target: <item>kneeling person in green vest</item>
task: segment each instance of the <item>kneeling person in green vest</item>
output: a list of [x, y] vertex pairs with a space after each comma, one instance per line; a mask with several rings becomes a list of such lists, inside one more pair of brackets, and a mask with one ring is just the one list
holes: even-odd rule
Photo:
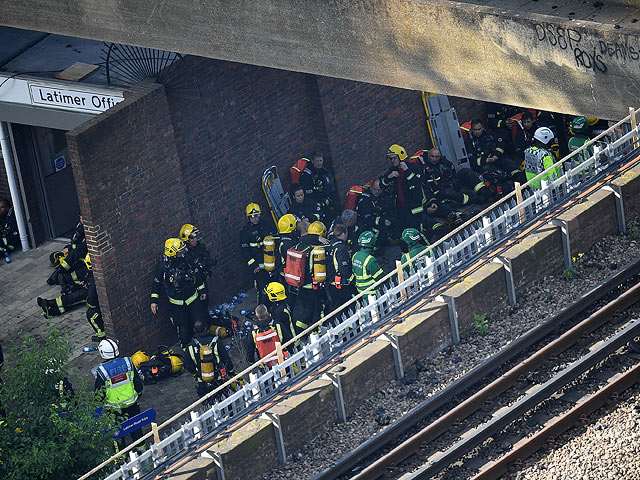
[[413, 260], [424, 251], [429, 249], [429, 243], [417, 229], [413, 228], [408, 228], [403, 231], [401, 238], [408, 246], [409, 250], [401, 256], [401, 261], [405, 275], [410, 275], [412, 270], [414, 270], [422, 265], [426, 256], [432, 256], [430, 251], [417, 260]]
[[364, 231], [358, 238], [359, 251], [352, 256], [352, 267], [356, 282], [356, 288], [359, 294], [366, 291], [369, 295], [375, 295], [378, 289], [369, 288], [382, 277], [384, 273], [380, 267], [377, 260], [372, 254], [377, 239], [374, 233], [370, 231]]
[[[195, 377], [197, 394], [202, 397], [214, 390], [235, 375], [233, 364], [223, 345], [218, 343], [218, 337], [210, 334], [205, 322], [201, 320], [196, 320], [193, 327], [194, 335], [185, 350], [185, 368]], [[238, 382], [233, 382], [230, 387], [235, 390]], [[223, 392], [215, 397], [220, 398]]]
[[[119, 358], [119, 349], [116, 341], [111, 339], [104, 339], [99, 344], [98, 349], [101, 356], [105, 361], [97, 367], [97, 371], [94, 389], [100, 395], [104, 395], [105, 407], [116, 411], [116, 417], [122, 422], [140, 413], [138, 402], [139, 396], [142, 392], [144, 386], [136, 368], [129, 357]], [[143, 437], [143, 431], [139, 429], [131, 433], [131, 437], [134, 442]], [[125, 447], [125, 436], [117, 441], [118, 451]], [[136, 447], [140, 450], [144, 449], [144, 445]]]
[[[527, 181], [529, 181], [553, 165], [556, 161], [554, 155], [547, 149], [554, 138], [553, 132], [548, 127], [539, 127], [534, 134], [534, 145], [525, 150], [525, 170]], [[549, 179], [555, 175], [557, 179], [562, 173], [561, 165], [543, 175], [529, 185], [533, 188], [540, 189], [541, 181]]]

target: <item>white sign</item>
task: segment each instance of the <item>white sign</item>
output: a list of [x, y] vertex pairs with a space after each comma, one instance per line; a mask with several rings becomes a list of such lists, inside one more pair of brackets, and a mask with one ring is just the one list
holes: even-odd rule
[[56, 88], [33, 84], [29, 84], [30, 95], [32, 104], [41, 105], [54, 108], [61, 108], [79, 111], [102, 112], [124, 100], [123, 97], [91, 92], [71, 90], [60, 88]]

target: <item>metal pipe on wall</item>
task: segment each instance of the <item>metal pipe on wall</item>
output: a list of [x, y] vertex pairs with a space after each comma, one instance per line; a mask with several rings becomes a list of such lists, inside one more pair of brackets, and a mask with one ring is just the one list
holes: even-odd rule
[[24, 252], [30, 249], [22, 204], [20, 200], [20, 194], [18, 188], [13, 164], [11, 161], [11, 151], [9, 145], [6, 126], [6, 122], [0, 122], [0, 144], [9, 186], [9, 188], [16, 218], [22, 249]]

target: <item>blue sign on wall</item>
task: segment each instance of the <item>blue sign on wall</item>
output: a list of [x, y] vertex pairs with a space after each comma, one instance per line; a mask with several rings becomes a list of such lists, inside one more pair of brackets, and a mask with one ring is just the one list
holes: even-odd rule
[[54, 161], [55, 171], [58, 172], [66, 168], [66, 161], [64, 156], [59, 156], [61, 157], [57, 157]]

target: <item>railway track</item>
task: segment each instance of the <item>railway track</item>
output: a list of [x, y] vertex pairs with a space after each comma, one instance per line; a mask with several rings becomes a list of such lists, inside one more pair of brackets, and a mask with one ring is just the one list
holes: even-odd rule
[[[603, 400], [638, 381], [637, 355], [620, 355], [621, 351], [629, 341], [640, 334], [640, 322], [632, 319], [630, 311], [640, 299], [640, 287], [637, 283], [640, 263], [637, 259], [480, 365], [336, 462], [334, 466], [316, 475], [313, 480], [348, 478], [360, 480], [378, 478], [431, 478], [439, 474], [445, 478], [496, 478], [512, 465], [516, 465], [572, 422], [596, 410]], [[603, 382], [603, 374], [605, 379], [602, 393], [594, 392], [592, 386]], [[523, 432], [531, 438], [520, 439]]]

